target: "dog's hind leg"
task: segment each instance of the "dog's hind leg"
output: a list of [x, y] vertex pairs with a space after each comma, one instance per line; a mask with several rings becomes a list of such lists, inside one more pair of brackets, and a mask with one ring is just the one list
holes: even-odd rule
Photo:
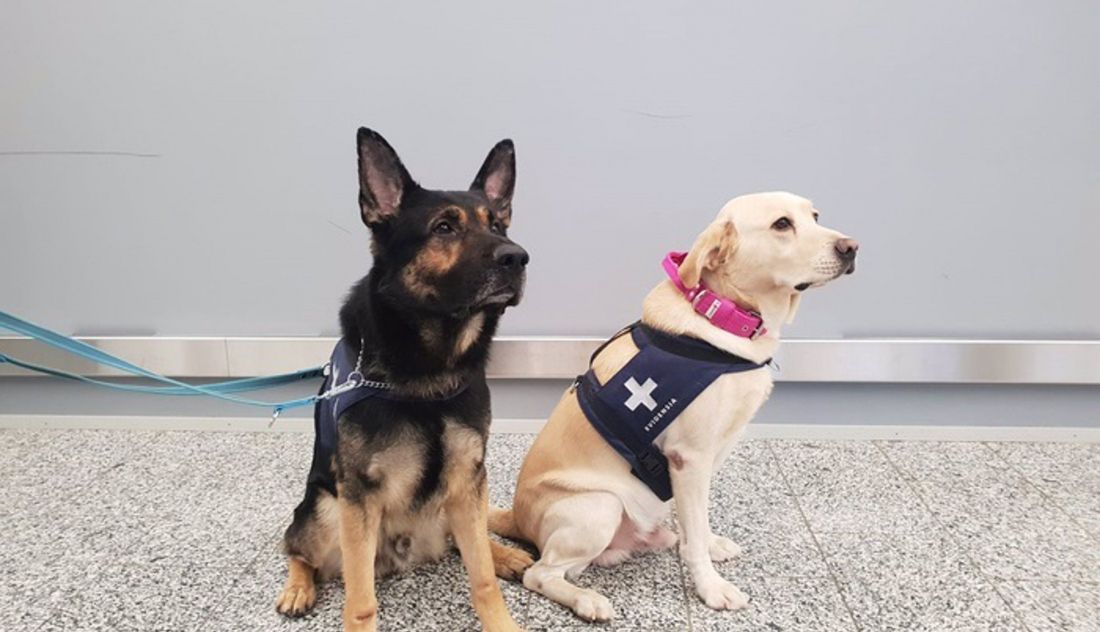
[[504, 509], [493, 506], [490, 506], [488, 516], [488, 527], [491, 532], [503, 537], [515, 540], [521, 540], [526, 541], [526, 539], [520, 531], [516, 522], [513, 509]]
[[589, 492], [559, 500], [548, 508], [543, 518], [539, 536], [541, 557], [524, 575], [524, 586], [572, 609], [580, 617], [588, 621], [608, 621], [615, 615], [609, 600], [598, 592], [578, 587], [568, 581], [567, 577], [575, 577], [604, 554], [619, 528], [623, 509], [621, 501], [611, 493]]
[[307, 490], [306, 497], [295, 510], [293, 519], [284, 536], [284, 547], [288, 557], [288, 577], [283, 589], [276, 601], [276, 610], [285, 615], [295, 617], [306, 614], [314, 607], [316, 600], [316, 581], [319, 574], [330, 573], [339, 566], [338, 522], [335, 499], [328, 492], [311, 487]]
[[642, 532], [624, 511], [618, 530], [609, 545], [593, 562], [594, 565], [605, 567], [615, 566], [630, 558], [633, 552], [655, 551], [670, 548], [676, 544], [678, 539], [675, 533], [663, 525], [658, 525], [648, 532]]
[[313, 608], [316, 601], [315, 569], [300, 558], [294, 557], [288, 557], [288, 563], [289, 571], [287, 580], [282, 592], [276, 601], [276, 609], [284, 615], [296, 617], [303, 615]]
[[642, 537], [638, 547], [642, 550], [651, 551], [663, 550], [671, 548], [678, 543], [678, 537], [675, 532], [662, 525], [658, 525], [654, 530]]
[[[490, 540], [490, 545], [496, 576], [502, 579], [513, 580], [521, 580], [525, 570], [533, 564], [533, 559], [526, 551]], [[506, 510], [494, 507], [489, 507], [488, 514], [488, 527], [490, 532], [505, 537], [515, 540], [525, 540], [517, 528], [512, 510]]]
[[507, 545], [490, 540], [490, 547], [492, 559], [496, 576], [502, 579], [515, 581], [521, 579], [526, 569], [535, 562], [529, 553], [519, 548]]

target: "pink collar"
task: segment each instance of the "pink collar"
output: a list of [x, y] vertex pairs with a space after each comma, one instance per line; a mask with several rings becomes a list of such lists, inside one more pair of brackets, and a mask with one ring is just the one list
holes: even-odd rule
[[669, 278], [675, 286], [693, 306], [694, 310], [719, 328], [734, 335], [753, 340], [766, 333], [761, 315], [754, 311], [745, 309], [739, 306], [730, 299], [719, 296], [707, 288], [700, 282], [695, 288], [687, 288], [680, 277], [679, 268], [688, 253], [672, 251], [663, 259], [662, 265]]

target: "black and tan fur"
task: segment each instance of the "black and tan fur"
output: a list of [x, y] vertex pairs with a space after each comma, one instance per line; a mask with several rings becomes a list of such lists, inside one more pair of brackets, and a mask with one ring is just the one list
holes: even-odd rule
[[399, 399], [370, 398], [349, 409], [338, 422], [336, 454], [329, 455], [317, 444], [305, 495], [284, 538], [290, 573], [276, 608], [285, 615], [303, 615], [316, 601], [315, 579], [342, 571], [346, 585], [345, 630], [376, 630], [378, 609], [374, 578], [441, 558], [453, 538], [469, 574], [473, 604], [485, 630], [519, 630], [507, 611], [495, 575], [517, 579], [532, 560], [525, 552], [491, 542], [487, 530], [487, 486], [484, 462], [491, 403], [484, 370], [491, 340], [503, 309], [520, 301], [528, 254], [507, 237], [515, 172], [512, 141], [502, 141], [493, 148], [468, 191], [434, 191], [417, 186], [388, 142], [365, 127], [357, 136], [362, 221], [370, 228], [373, 267], [352, 289], [340, 313], [343, 336], [358, 350], [362, 341], [364, 375], [394, 384]]

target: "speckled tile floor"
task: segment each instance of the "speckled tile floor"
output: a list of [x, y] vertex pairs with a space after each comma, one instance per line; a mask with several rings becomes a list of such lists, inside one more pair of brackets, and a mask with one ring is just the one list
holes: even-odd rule
[[[612, 625], [591, 626], [515, 583], [503, 587], [511, 611], [529, 630], [792, 631], [963, 630], [1100, 631], [1100, 446], [1077, 444], [751, 441], [741, 444], [713, 483], [712, 525], [746, 548], [740, 560], [719, 564], [720, 570], [753, 598], [748, 610], [714, 613], [698, 602], [674, 552], [638, 557], [617, 568], [588, 570], [578, 582], [605, 592], [620, 616]], [[284, 620], [274, 612], [273, 601], [286, 571], [277, 544], [301, 490], [313, 439], [303, 434], [76, 431], [4, 431], [0, 433], [0, 630], [338, 630], [342, 592], [338, 581], [323, 587], [316, 612], [301, 620]], [[460, 561], [452, 554], [444, 563], [380, 582], [381, 630], [476, 630]], [[494, 435], [490, 448], [490, 484], [495, 503], [506, 503], [530, 435]]]

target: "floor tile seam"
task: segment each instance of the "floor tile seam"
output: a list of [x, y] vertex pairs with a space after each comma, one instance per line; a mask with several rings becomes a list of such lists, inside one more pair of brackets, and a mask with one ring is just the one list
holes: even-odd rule
[[1077, 520], [1075, 516], [1067, 511], [1060, 501], [1048, 493], [1042, 488], [1031, 480], [1015, 463], [1009, 460], [998, 451], [991, 448], [984, 441], [983, 443], [996, 457], [1002, 461], [1028, 485], [1044, 498], [1075, 526], [1079, 529], [1090, 539], [1099, 544], [1100, 544], [1100, 534], [1095, 533]]
[[779, 573], [746, 573], [738, 575], [740, 578], [748, 580], [774, 579], [797, 580], [823, 580], [827, 581], [832, 578], [827, 574], [801, 574]]
[[50, 620], [52, 616], [52, 611], [45, 613], [40, 622], [32, 628], [32, 632], [37, 632], [45, 627]]
[[526, 596], [523, 602], [521, 626], [526, 629], [530, 627], [532, 601], [536, 593], [525, 586], [522, 575], [517, 583], [523, 591]]
[[1077, 578], [1067, 579], [1062, 575], [1055, 577], [1047, 577], [1039, 575], [1015, 576], [1007, 576], [988, 574], [987, 575], [991, 580], [999, 582], [1029, 582], [1052, 583], [1083, 584], [1087, 584], [1100, 585], [1100, 579], [1084, 578], [1079, 577]]
[[[994, 592], [1013, 615], [1023, 630], [1030, 632], [1031, 628], [1027, 624], [1022, 614], [1016, 610], [997, 584], [981, 567], [976, 561], [969, 548], [965, 546], [953, 532], [943, 523], [938, 514], [932, 511], [931, 507], [920, 491], [919, 487], [913, 481], [905, 480], [907, 484], [923, 507], [929, 512], [942, 533], [946, 535], [961, 551], [974, 570]], [[876, 446], [886, 458], [895, 471], [901, 474], [900, 469], [886, 451], [880, 446]]]
[[[109, 463], [92, 469], [92, 474], [85, 484], [79, 486], [60, 496], [54, 496], [55, 500], [61, 501], [70, 499], [104, 477], [111, 472], [126, 464], [127, 461], [116, 462], [112, 458]], [[136, 450], [149, 445], [153, 441], [155, 433], [151, 432], [145, 433], [134, 433], [142, 435], [144, 440], [130, 445], [129, 451]], [[116, 431], [102, 431], [105, 432], [118, 432]]]
[[[97, 578], [95, 575], [85, 576], [84, 582], [75, 582], [71, 588], [71, 593], [80, 593], [84, 591], [95, 583]], [[33, 630], [37, 631], [42, 629], [48, 624], [55, 613], [55, 609], [48, 608], [41, 621]], [[66, 554], [60, 551], [57, 555], [49, 558], [52, 563]], [[29, 605], [32, 603], [37, 603], [42, 600], [36, 600], [27, 604]]]
[[1081, 580], [1051, 579], [1043, 578], [1030, 577], [1026, 578], [994, 578], [1001, 583], [1032, 583], [1055, 584], [1080, 585], [1084, 585], [1100, 587], [1100, 580]]
[[820, 535], [852, 535], [863, 536], [864, 538], [871, 537], [890, 537], [900, 535], [911, 535], [928, 532], [927, 530], [901, 531], [885, 531], [863, 530], [818, 530], [814, 532]]
[[852, 608], [849, 604], [846, 594], [837, 575], [832, 568], [818, 539], [802, 508], [800, 497], [789, 482], [786, 470], [776, 451], [771, 444], [765, 446], [785, 485], [795, 505], [804, 526], [829, 576], [853, 627], [858, 632], [863, 632], [862, 625], [857, 618]]
[[[216, 619], [222, 606], [234, 595], [233, 591], [238, 585], [241, 579], [256, 568], [259, 560], [266, 552], [268, 546], [275, 544], [279, 536], [277, 531], [268, 536], [250, 559], [243, 564], [234, 566], [240, 570], [235, 574], [231, 574], [231, 578], [227, 583], [227, 589], [222, 592], [218, 599], [210, 604], [205, 615], [199, 620], [204, 623], [210, 623], [212, 618]], [[228, 569], [232, 567], [224, 567]]]
[[211, 611], [216, 612], [221, 605], [230, 597], [233, 587], [236, 587], [242, 578], [248, 573], [254, 570], [260, 558], [264, 555], [268, 548], [273, 545], [277, 546], [280, 534], [284, 527], [280, 526], [264, 542], [264, 546], [258, 547], [252, 558], [248, 563], [241, 566], [241, 570], [234, 576], [230, 585], [230, 590], [226, 590], [218, 601], [212, 605]]
[[692, 613], [694, 601], [694, 594], [689, 591], [686, 570], [677, 546], [676, 558], [681, 587], [681, 593], [686, 614], [687, 620], [687, 628], [688, 632], [692, 632], [695, 630], [694, 623], [694, 619]]

